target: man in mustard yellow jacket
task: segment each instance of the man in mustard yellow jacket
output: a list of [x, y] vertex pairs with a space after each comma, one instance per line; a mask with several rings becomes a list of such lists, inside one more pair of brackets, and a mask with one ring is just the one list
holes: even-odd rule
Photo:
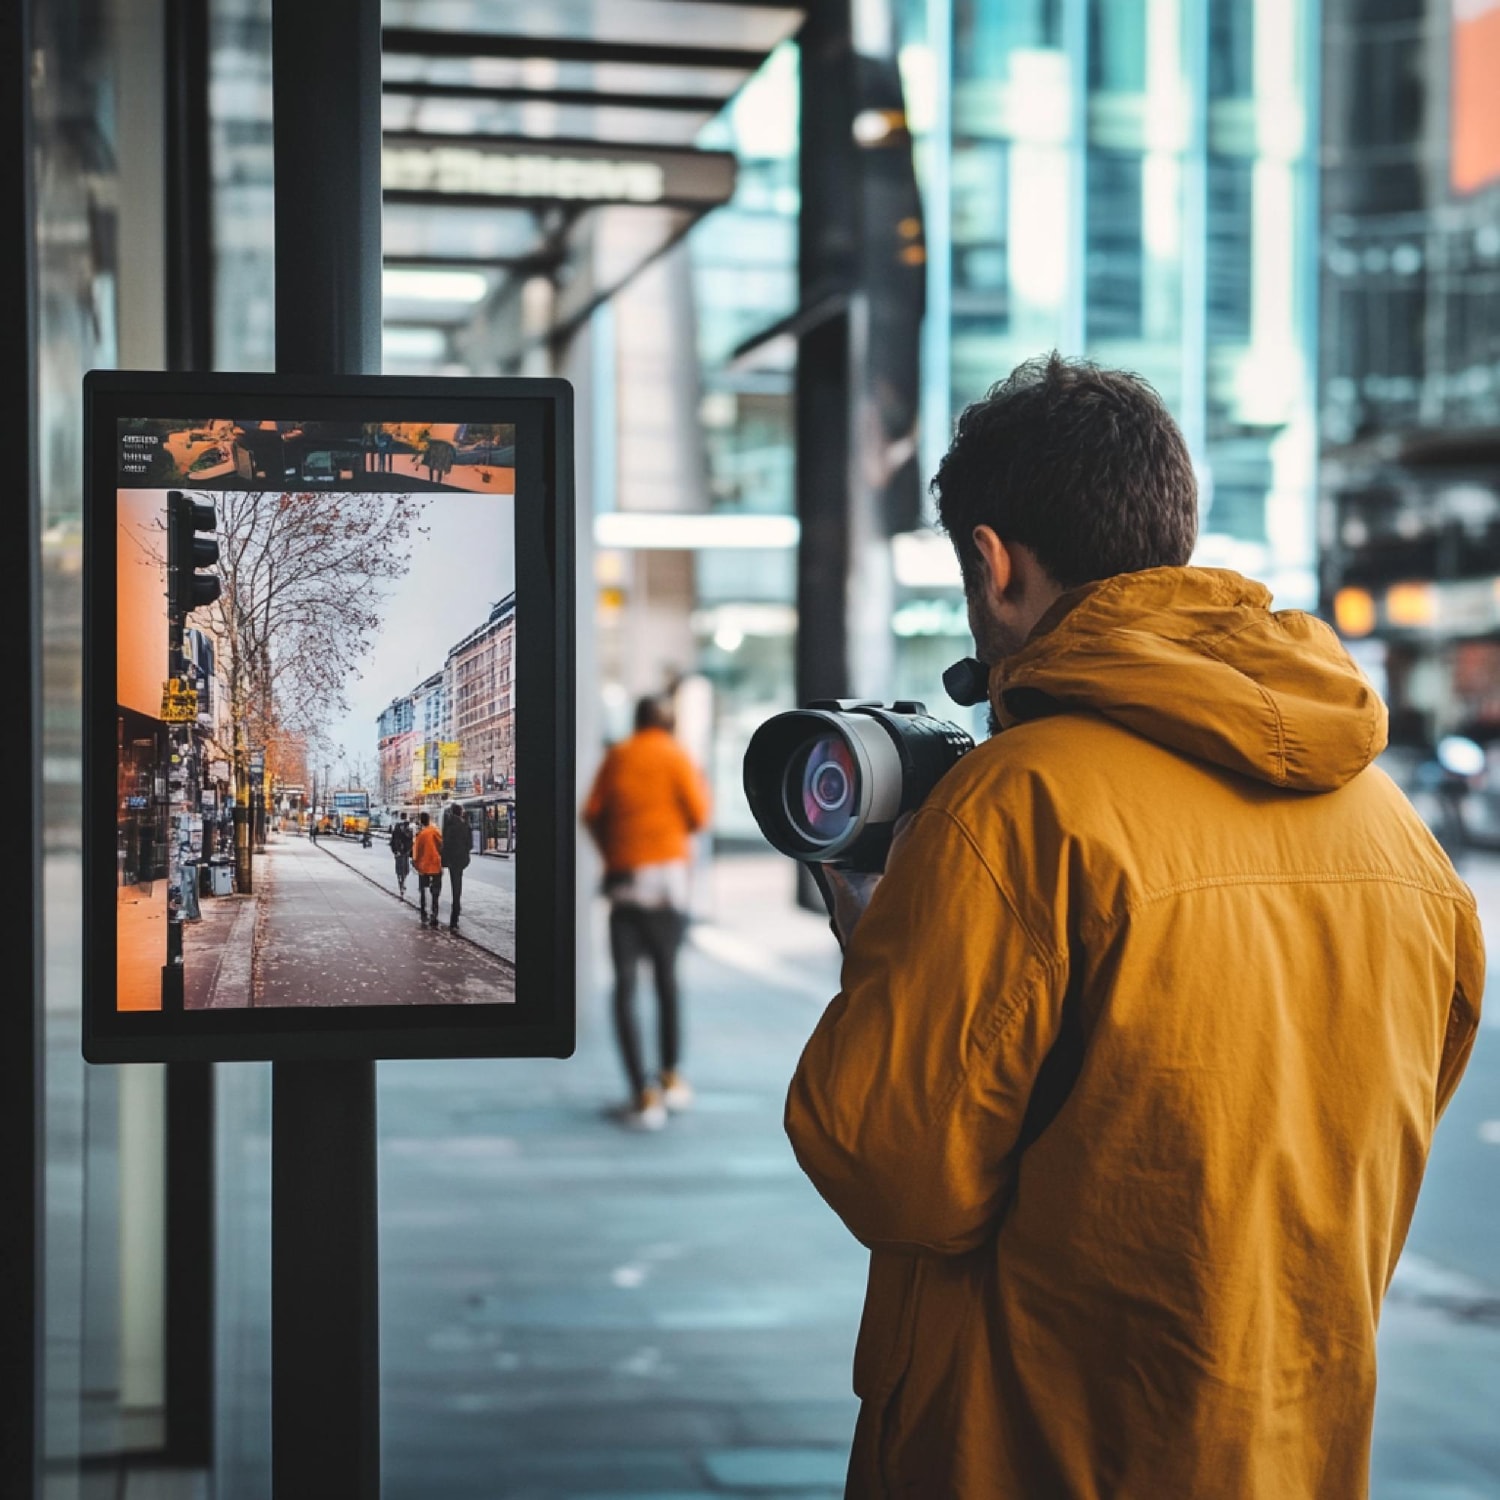
[[1054, 1500], [1343, 1500], [1366, 1494], [1379, 1311], [1408, 1227], [1435, 1125], [1463, 1071], [1476, 1030], [1485, 963], [1473, 898], [1400, 792], [1372, 762], [1385, 743], [1386, 710], [1328, 628], [1305, 613], [1271, 610], [1268, 590], [1233, 573], [1187, 567], [1198, 519], [1194, 478], [1180, 433], [1144, 382], [1055, 357], [1027, 365], [965, 414], [933, 488], [960, 560], [998, 733], [959, 762], [906, 827], [863, 915], [845, 886], [843, 988], [815, 1029], [791, 1085], [786, 1124], [801, 1164], [873, 1258], [854, 1374], [862, 1406], [850, 1468], [849, 1495]]

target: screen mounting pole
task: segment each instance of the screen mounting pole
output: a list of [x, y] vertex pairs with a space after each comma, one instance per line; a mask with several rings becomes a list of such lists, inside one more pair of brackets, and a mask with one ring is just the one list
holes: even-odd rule
[[[380, 1490], [375, 1065], [373, 1061], [278, 1061], [273, 1064], [272, 1183], [272, 1472], [274, 1500], [376, 1500]], [[279, 374], [379, 374], [381, 366], [380, 0], [272, 0], [276, 363]]]

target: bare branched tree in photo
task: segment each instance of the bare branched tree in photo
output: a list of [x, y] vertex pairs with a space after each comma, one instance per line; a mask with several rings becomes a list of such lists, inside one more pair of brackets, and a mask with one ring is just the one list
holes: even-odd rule
[[222, 592], [210, 613], [229, 697], [237, 797], [248, 793], [249, 747], [264, 747], [270, 772], [280, 740], [292, 735], [314, 747], [323, 741], [328, 725], [347, 709], [346, 690], [382, 621], [383, 584], [401, 578], [410, 567], [412, 535], [419, 534], [426, 497], [407, 494], [215, 492], [198, 497], [216, 506]]

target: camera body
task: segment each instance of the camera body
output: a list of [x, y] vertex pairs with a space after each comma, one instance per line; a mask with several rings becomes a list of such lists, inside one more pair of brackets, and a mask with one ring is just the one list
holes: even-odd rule
[[883, 870], [897, 819], [920, 806], [943, 775], [975, 745], [971, 736], [958, 726], [929, 714], [924, 704], [906, 699], [887, 705], [865, 700], [822, 700], [768, 719], [752, 736], [744, 760], [744, 785], [751, 812], [771, 846], [796, 859], [870, 873]]

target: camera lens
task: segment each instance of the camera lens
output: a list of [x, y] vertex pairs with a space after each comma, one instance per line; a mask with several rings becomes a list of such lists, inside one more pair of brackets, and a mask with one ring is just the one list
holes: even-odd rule
[[822, 811], [837, 811], [848, 795], [848, 779], [841, 767], [831, 761], [819, 767], [810, 777], [810, 793], [813, 800]]
[[786, 780], [787, 808], [800, 832], [820, 842], [833, 839], [845, 831], [856, 812], [855, 769], [849, 748], [840, 736], [828, 734], [810, 741], [791, 757]]

